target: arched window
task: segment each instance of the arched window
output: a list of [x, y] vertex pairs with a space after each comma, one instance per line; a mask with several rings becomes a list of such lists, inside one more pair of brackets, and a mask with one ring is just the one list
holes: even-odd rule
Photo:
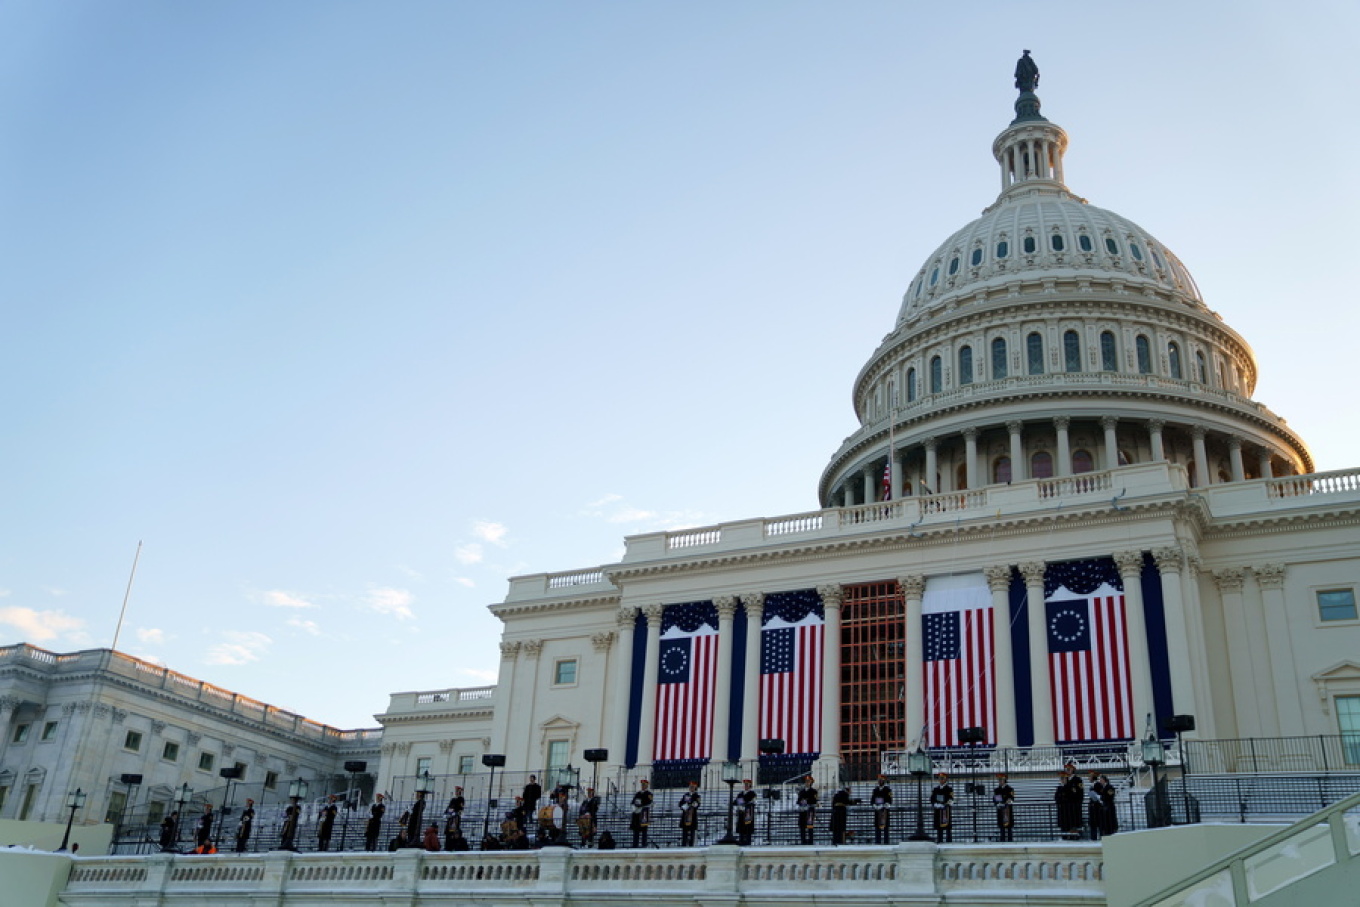
[[1228, 390], [1228, 379], [1224, 364], [1221, 360], [1216, 360], [1216, 365], [1218, 386]]
[[1208, 376], [1206, 359], [1202, 351], [1196, 350], [1197, 381], [1202, 384], [1208, 384]]
[[930, 393], [937, 394], [941, 392], [943, 383], [942, 376], [942, 364], [941, 357], [937, 355], [931, 358], [929, 367], [930, 369]]
[[996, 259], [1004, 259], [1008, 257], [1009, 246], [1007, 241], [1002, 240], [997, 243], [996, 250]]
[[895, 382], [889, 381], [887, 385], [887, 398], [889, 411], [896, 410], [898, 405], [897, 393], [896, 389]]
[[948, 274], [951, 276], [956, 275], [959, 267], [959, 257], [956, 255], [951, 258], [948, 267]]
[[935, 286], [938, 280], [939, 274], [939, 270], [938, 266], [932, 269], [930, 280], [930, 286], [933, 287]]
[[1131, 240], [1129, 245], [1132, 256], [1135, 260], [1141, 262], [1143, 259], [1143, 255], [1141, 249], [1137, 243]]
[[1138, 372], [1141, 374], [1150, 374], [1152, 370], [1150, 352], [1150, 342], [1146, 336], [1141, 334], [1136, 337], [1136, 349]]
[[1080, 251], [1085, 252], [1089, 252], [1093, 251], [1093, 245], [1091, 237], [1088, 235], [1083, 233], [1078, 236], [1078, 242]]
[[1119, 247], [1117, 242], [1114, 238], [1108, 237], [1105, 240], [1107, 252], [1111, 255], [1119, 255]]
[[971, 384], [973, 381], [973, 360], [971, 346], [965, 345], [959, 349], [958, 358], [959, 384], [962, 385]]
[[1012, 480], [1012, 468], [1009, 456], [1001, 456], [994, 461], [993, 468], [993, 484], [1009, 484]]
[[1028, 236], [1023, 239], [1023, 251], [1027, 254], [1032, 254], [1036, 251], [1037, 247], [1036, 239], [1032, 236]]
[[1103, 331], [1100, 337], [1100, 342], [1102, 366], [1103, 371], [1117, 371], [1118, 367], [1115, 335], [1110, 331]]
[[1041, 334], [1037, 332], [1031, 332], [1027, 338], [1027, 370], [1030, 375], [1044, 374], [1044, 359], [1043, 340]]
[[1006, 378], [1008, 374], [1007, 347], [1005, 339], [998, 337], [993, 340], [991, 346], [991, 358], [992, 380], [998, 380]]
[[1033, 454], [1031, 458], [1031, 476], [1036, 479], [1042, 479], [1051, 478], [1053, 474], [1052, 456], [1047, 451], [1040, 451]]
[[907, 384], [907, 402], [915, 402], [917, 395], [917, 377], [914, 367], [908, 369], [906, 378]]
[[1068, 372], [1081, 372], [1081, 360], [1080, 341], [1077, 332], [1072, 329], [1064, 333], [1063, 341], [1065, 369]]
[[1064, 251], [1065, 245], [1065, 241], [1063, 235], [1058, 233], [1050, 234], [1050, 241], [1051, 249], [1056, 252]]
[[1077, 474], [1086, 473], [1094, 471], [1094, 461], [1092, 455], [1087, 451], [1083, 449], [1079, 449], [1072, 452], [1072, 473]]
[[1170, 376], [1174, 379], [1182, 379], [1183, 375], [1180, 351], [1178, 345], [1173, 342], [1168, 345], [1168, 357]]
[[983, 253], [982, 249], [980, 247], [972, 250], [970, 261], [971, 266], [976, 267], [980, 265], [982, 261]]

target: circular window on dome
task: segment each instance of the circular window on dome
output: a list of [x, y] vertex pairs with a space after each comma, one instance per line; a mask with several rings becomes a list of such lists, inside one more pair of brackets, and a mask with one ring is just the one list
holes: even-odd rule
[[970, 260], [971, 266], [976, 267], [980, 265], [983, 257], [983, 252], [981, 248], [977, 248], [972, 251]]
[[999, 259], [1004, 259], [1008, 257], [1008, 250], [1009, 252], [1008, 242], [1002, 240], [997, 243], [996, 250], [996, 257]]

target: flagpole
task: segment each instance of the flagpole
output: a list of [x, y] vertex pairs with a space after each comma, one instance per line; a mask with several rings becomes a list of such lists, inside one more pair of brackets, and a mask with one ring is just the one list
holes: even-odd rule
[[143, 542], [139, 540], [132, 567], [115, 632], [111, 649], [116, 651], [134, 579]]

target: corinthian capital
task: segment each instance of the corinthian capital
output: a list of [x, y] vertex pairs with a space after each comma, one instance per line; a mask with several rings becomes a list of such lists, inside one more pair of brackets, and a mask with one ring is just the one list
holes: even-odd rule
[[637, 608], [632, 606], [624, 606], [618, 611], [617, 618], [617, 623], [620, 631], [624, 632], [633, 630], [635, 626], [637, 612]]
[[1221, 592], [1241, 592], [1244, 584], [1244, 571], [1240, 568], [1227, 568], [1212, 572], [1213, 577]]
[[1253, 569], [1258, 582], [1263, 589], [1279, 589], [1283, 588], [1286, 572], [1286, 565], [1282, 563], [1261, 564]]
[[600, 652], [608, 652], [611, 647], [616, 634], [612, 631], [603, 631], [595, 633], [591, 637], [591, 642], [595, 651]]
[[503, 659], [513, 659], [517, 657], [522, 644], [518, 641], [502, 641], [500, 644], [501, 655]]
[[841, 585], [837, 584], [825, 584], [817, 587], [817, 591], [822, 601], [824, 608], [838, 609], [842, 606], [843, 600], [843, 591]]
[[1034, 561], [1020, 564], [1019, 569], [1027, 585], [1043, 585], [1046, 567], [1046, 563], [1042, 561]]
[[1113, 558], [1122, 578], [1126, 581], [1137, 578], [1141, 573], [1144, 562], [1142, 551], [1126, 550], [1113, 552]]
[[762, 619], [765, 596], [763, 592], [743, 593], [740, 598], [747, 615], [748, 621], [755, 621], [758, 623]]
[[713, 599], [713, 603], [718, 614], [720, 620], [729, 620], [733, 618], [735, 614], [737, 606], [737, 600], [735, 596], [728, 595], [726, 596], [718, 596]]
[[1182, 549], [1176, 546], [1169, 546], [1155, 549], [1151, 551], [1159, 571], [1163, 574], [1177, 574], [1181, 571], [1183, 554]]
[[986, 567], [984, 572], [991, 592], [1006, 591], [1009, 587], [1012, 575], [1012, 569], [1010, 565], [995, 565]]
[[660, 604], [650, 604], [642, 607], [642, 611], [649, 627], [659, 627], [664, 611], [664, 606]]

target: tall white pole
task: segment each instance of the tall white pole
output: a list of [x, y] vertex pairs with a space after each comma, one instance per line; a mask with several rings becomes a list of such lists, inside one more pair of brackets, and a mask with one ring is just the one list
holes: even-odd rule
[[134, 561], [125, 593], [111, 648], [116, 651], [133, 583], [142, 545], [140, 539], [134, 557]]

